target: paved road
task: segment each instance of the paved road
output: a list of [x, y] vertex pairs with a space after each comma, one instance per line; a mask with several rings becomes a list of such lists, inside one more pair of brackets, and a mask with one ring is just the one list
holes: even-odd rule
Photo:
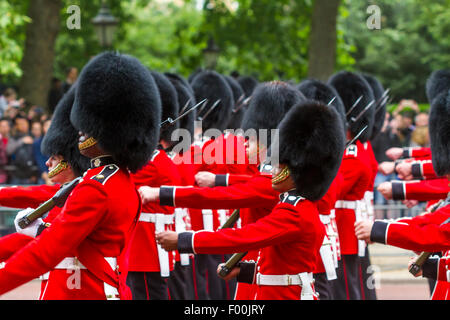
[[[417, 281], [413, 281], [400, 283], [390, 282], [381, 282], [380, 287], [377, 291], [377, 298], [380, 300], [429, 300], [429, 292], [428, 283], [419, 280]], [[0, 297], [0, 300], [33, 300], [38, 299], [40, 288], [40, 281], [32, 281]]]
[[[379, 287], [377, 290], [377, 296], [379, 300], [428, 300], [430, 295], [428, 283], [424, 278], [415, 278], [406, 270], [409, 259], [414, 254], [409, 251], [393, 247], [376, 244], [372, 244], [369, 248], [371, 256], [371, 261], [377, 272], [375, 276], [379, 281]], [[40, 290], [40, 280], [34, 280], [0, 297], [0, 300], [31, 300], [38, 299]]]

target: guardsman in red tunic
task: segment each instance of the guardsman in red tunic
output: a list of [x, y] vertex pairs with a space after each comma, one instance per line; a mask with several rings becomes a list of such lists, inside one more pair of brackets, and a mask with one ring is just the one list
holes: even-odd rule
[[[212, 70], [206, 70], [198, 73], [190, 83], [197, 103], [207, 99], [204, 105], [196, 109], [198, 121], [195, 134], [196, 138], [189, 153], [183, 154], [184, 157], [191, 157], [186, 160], [194, 164], [194, 174], [203, 169], [217, 173], [227, 173], [225, 146], [223, 133], [229, 121], [234, 106], [233, 91], [222, 75]], [[215, 272], [216, 265], [224, 260], [223, 255], [195, 255], [195, 279], [198, 299], [202, 300], [209, 299], [226, 299], [223, 293], [226, 292], [226, 283], [217, 277], [211, 277]], [[190, 218], [192, 230], [206, 229], [212, 231], [220, 227], [219, 210], [212, 210], [208, 207], [201, 210], [190, 210]], [[223, 148], [220, 148], [218, 141], [220, 141]]]
[[104, 299], [111, 297], [129, 298], [129, 292], [125, 284], [126, 270], [126, 244], [140, 212], [140, 198], [128, 170], [135, 172], [143, 166], [156, 146], [160, 114], [160, 104], [156, 87], [147, 69], [136, 59], [130, 56], [107, 52], [94, 57], [83, 69], [79, 77], [70, 119], [74, 127], [81, 132], [78, 146], [81, 153], [91, 159], [91, 167], [69, 195], [61, 211], [53, 220], [50, 226], [44, 229], [41, 234], [12, 256], [0, 271], [0, 295], [50, 271], [43, 299]]
[[347, 128], [347, 140], [357, 139], [356, 143], [349, 145], [345, 151], [340, 171], [343, 175], [344, 181], [341, 191], [340, 199], [336, 203], [336, 219], [339, 235], [341, 258], [337, 271], [338, 278], [334, 287], [334, 298], [341, 300], [362, 300], [361, 275], [360, 257], [365, 257], [366, 245], [363, 241], [357, 241], [354, 231], [354, 222], [364, 219], [365, 204], [364, 196], [373, 182], [373, 172], [368, 160], [360, 144], [368, 141], [371, 135], [374, 121], [375, 110], [371, 105], [375, 100], [371, 87], [361, 75], [354, 73], [343, 71], [334, 75], [329, 79], [328, 84], [334, 87], [343, 101], [346, 110]]
[[[448, 196], [447, 199], [438, 204], [436, 211], [408, 219], [402, 219], [393, 222], [384, 220], [376, 221], [374, 223], [362, 222], [355, 224], [355, 230], [359, 239], [367, 241], [373, 241], [396, 246], [406, 249], [417, 251], [433, 252], [442, 251], [445, 258], [450, 247], [450, 204]], [[429, 126], [433, 167], [438, 176], [446, 176], [450, 181], [450, 147], [449, 143], [450, 121], [450, 90], [443, 90], [443, 91], [431, 101], [431, 106]], [[442, 266], [445, 264], [441, 264], [441, 269], [434, 269], [435, 278], [438, 280], [434, 291], [432, 295], [432, 299], [450, 299], [449, 283], [447, 279], [442, 277]], [[425, 276], [430, 274], [431, 265], [437, 266], [431, 260], [426, 266], [423, 273]], [[441, 271], [441, 275], [439, 278], [439, 271]]]
[[[447, 180], [439, 175], [434, 169], [433, 156], [431, 148], [391, 148], [385, 153], [392, 159], [396, 161], [395, 163], [389, 163], [385, 164], [385, 170], [396, 171], [401, 179], [406, 181], [400, 181], [386, 182], [380, 185], [378, 189], [387, 199], [401, 200], [408, 199], [423, 201], [428, 201], [427, 208], [434, 204], [437, 200], [444, 199], [450, 190]], [[426, 90], [427, 97], [431, 105], [434, 99], [446, 93], [450, 88], [450, 70], [439, 70], [432, 73], [427, 81]], [[409, 158], [399, 163], [397, 160], [401, 158]], [[427, 181], [418, 181], [412, 179], [424, 179]]]
[[[174, 205], [192, 208], [209, 208], [213, 209], [226, 208], [240, 208], [240, 217], [242, 226], [255, 222], [269, 213], [279, 200], [278, 193], [271, 188], [271, 166], [261, 164], [261, 173], [256, 175], [216, 174], [204, 172], [202, 173], [212, 175], [212, 180], [208, 182], [208, 186], [215, 183], [219, 185], [229, 182], [234, 185], [227, 188], [222, 187], [210, 188], [191, 188], [161, 187], [161, 204]], [[253, 97], [242, 123], [243, 130], [253, 129], [257, 132], [261, 129], [271, 130], [275, 129], [287, 111], [291, 106], [304, 100], [303, 95], [294, 88], [285, 83], [276, 81], [260, 84], [254, 92]], [[258, 136], [248, 139], [247, 159], [253, 157], [264, 161], [268, 147], [265, 140], [259, 141]], [[253, 299], [254, 294], [253, 286], [246, 284], [238, 284], [235, 299], [242, 300]], [[256, 260], [258, 251], [251, 251], [246, 255], [245, 260]], [[140, 190], [146, 201], [146, 192], [141, 188]], [[160, 189], [155, 190], [159, 198]], [[233, 181], [236, 176], [241, 177]], [[242, 183], [236, 184], [239, 179]], [[231, 180], [226, 178], [231, 176]]]
[[279, 126], [280, 131], [279, 142], [275, 141], [279, 154], [280, 166], [276, 167], [272, 181], [273, 187], [276, 191], [281, 192], [280, 201], [269, 215], [239, 229], [222, 229], [216, 232], [200, 231], [193, 233], [164, 233], [156, 236], [167, 250], [177, 246], [180, 251], [193, 252], [225, 252], [229, 253], [260, 249], [257, 261], [242, 263], [231, 271], [229, 278], [237, 275], [238, 280], [257, 284], [256, 299], [317, 299], [312, 276], [326, 230], [320, 220], [318, 211], [313, 201], [318, 200], [325, 194], [337, 173], [342, 157], [344, 146], [343, 128], [338, 114], [334, 109], [314, 101], [306, 101], [292, 107]]
[[[174, 267], [172, 252], [167, 252], [157, 245], [154, 238], [155, 232], [160, 232], [171, 229], [174, 224], [174, 208], [164, 207], [154, 204], [147, 204], [142, 206], [142, 212], [139, 218], [134, 235], [130, 242], [129, 255], [129, 271], [127, 281], [131, 289], [134, 300], [168, 300], [168, 279]], [[161, 117], [160, 122], [164, 123], [160, 129], [159, 140], [160, 146], [159, 150], [155, 150], [148, 163], [142, 169], [131, 175], [137, 187], [146, 186], [158, 187], [163, 184], [181, 184], [181, 179], [177, 168], [162, 148], [172, 146], [171, 134], [179, 127], [179, 123], [165, 120], [170, 119], [176, 119], [178, 115], [178, 103], [176, 90], [170, 82], [163, 74], [152, 71], [152, 76], [158, 88], [161, 101]]]
[[[49, 169], [49, 178], [55, 185], [45, 185], [22, 187], [5, 187], [0, 189], [0, 205], [8, 207], [19, 208], [29, 208], [18, 213], [17, 220], [38, 206], [52, 197], [60, 189], [62, 185], [71, 181], [82, 174], [89, 166], [89, 159], [81, 155], [78, 150], [78, 131], [74, 128], [70, 122], [70, 114], [73, 102], [76, 84], [62, 97], [55, 109], [51, 124], [42, 142], [41, 147], [43, 153], [50, 156], [46, 163]], [[18, 227], [17, 232], [0, 238], [0, 261], [5, 261], [20, 249], [34, 239], [37, 235], [36, 227], [28, 227], [23, 229]], [[61, 208], [55, 206], [40, 222], [50, 225], [53, 220], [60, 212]], [[42, 281], [41, 288], [41, 299], [45, 289], [48, 273], [40, 277]]]
[[[339, 197], [343, 181], [343, 175], [339, 171], [325, 196], [317, 203], [321, 220], [324, 224], [327, 231], [327, 235], [321, 248], [320, 255], [321, 258], [317, 264], [317, 268], [314, 274], [315, 286], [321, 300], [333, 300], [333, 287], [336, 277], [336, 269], [338, 265], [338, 260], [340, 260], [338, 231], [336, 227], [335, 214], [335, 204]], [[335, 108], [341, 117], [344, 126], [346, 121], [344, 104], [336, 90], [331, 86], [316, 80], [307, 79], [301, 82], [297, 87], [307, 98], [327, 104]]]
[[[382, 128], [385, 120], [387, 96], [383, 86], [378, 79], [372, 75], [364, 74], [363, 76], [370, 86], [374, 95], [374, 98], [376, 102], [373, 106], [375, 115], [370, 139], [362, 144], [364, 152], [367, 158], [367, 163], [371, 169], [373, 176], [364, 197], [365, 210], [367, 216], [366, 218], [373, 221], [374, 219], [374, 193], [375, 181], [378, 171], [378, 167], [379, 165], [374, 154], [371, 142], [378, 135]], [[360, 258], [361, 266], [361, 274], [362, 300], [377, 300], [375, 287], [368, 285], [372, 276], [372, 270], [368, 246], [366, 246], [365, 255]]]
[[[196, 109], [194, 109], [196, 102], [191, 86], [183, 77], [177, 74], [169, 73], [164, 73], [176, 90], [179, 109], [179, 127], [177, 131], [174, 131], [174, 139], [181, 143], [185, 143], [185, 139], [190, 141], [194, 134], [194, 128], [196, 116]], [[196, 287], [194, 284], [194, 272], [193, 265], [195, 256], [186, 254], [181, 255], [175, 250], [175, 265], [168, 282], [169, 291], [171, 299], [190, 300], [195, 300], [197, 296]], [[180, 176], [182, 185], [186, 186], [195, 184], [194, 175], [194, 165], [191, 163], [183, 163], [181, 160], [185, 150], [174, 150], [171, 146], [168, 155], [176, 166]], [[189, 208], [178, 207], [174, 209], [175, 231], [181, 232], [187, 230], [191, 230]]]

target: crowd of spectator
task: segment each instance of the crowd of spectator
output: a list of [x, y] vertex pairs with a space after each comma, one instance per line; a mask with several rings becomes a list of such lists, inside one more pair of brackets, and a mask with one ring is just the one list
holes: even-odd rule
[[15, 89], [10, 86], [0, 91], [0, 184], [12, 184], [16, 185], [37, 184], [51, 184], [48, 178], [47, 169], [45, 163], [47, 159], [41, 152], [41, 142], [50, 125], [51, 120], [51, 116], [57, 104], [64, 94], [76, 80], [78, 73], [77, 68], [69, 68], [66, 79], [64, 81], [54, 78], [48, 96], [48, 105], [44, 107], [30, 104], [23, 98], [19, 98]]
[[[391, 112], [386, 112], [384, 125], [379, 135], [371, 142], [375, 156], [379, 164], [386, 162], [393, 161], [385, 154], [388, 149], [396, 147], [429, 147], [428, 118], [428, 113], [420, 110], [418, 104], [413, 100], [405, 100], [401, 101]], [[381, 205], [392, 204], [394, 201], [387, 201], [376, 189], [382, 182], [394, 180], [397, 178], [395, 173], [385, 173], [383, 169], [383, 165], [381, 165], [375, 181], [374, 200], [375, 205]], [[387, 210], [378, 210], [378, 218], [388, 218], [391, 213]], [[397, 214], [401, 216], [409, 213], [403, 210]]]

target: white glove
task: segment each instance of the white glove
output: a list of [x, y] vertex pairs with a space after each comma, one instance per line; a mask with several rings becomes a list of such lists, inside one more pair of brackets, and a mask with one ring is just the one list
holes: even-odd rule
[[14, 221], [16, 232], [19, 233], [35, 238], [37, 234], [39, 227], [44, 224], [43, 219], [39, 218], [34, 221], [29, 225], [26, 228], [22, 229], [18, 224], [21, 218], [22, 218], [30, 213], [34, 211], [34, 209], [32, 208], [28, 208], [18, 212]]

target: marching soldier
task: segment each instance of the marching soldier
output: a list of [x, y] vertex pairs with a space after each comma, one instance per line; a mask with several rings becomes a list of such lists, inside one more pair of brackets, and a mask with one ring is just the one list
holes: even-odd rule
[[[172, 132], [175, 140], [182, 138], [184, 142], [185, 137], [193, 137], [196, 114], [194, 95], [189, 83], [180, 75], [171, 73], [164, 73], [176, 90], [179, 109], [179, 131]], [[175, 250], [175, 261], [174, 272], [172, 272], [168, 282], [169, 291], [171, 299], [195, 300], [197, 295], [194, 283], [193, 255], [189, 255], [185, 254], [181, 255]], [[182, 186], [194, 185], [194, 167], [192, 163], [185, 163], [180, 160], [183, 155], [183, 150], [173, 150], [173, 145], [167, 148], [167, 154], [174, 163], [178, 169]], [[189, 208], [181, 208], [179, 207], [174, 209], [175, 231], [186, 230], [191, 230]]]
[[[445, 277], [436, 277], [439, 271], [448, 273], [446, 263], [448, 251], [450, 248], [450, 224], [449, 197], [445, 201], [441, 201], [434, 212], [407, 219], [401, 219], [398, 221], [392, 221], [378, 220], [374, 222], [360, 222], [355, 224], [355, 231], [359, 239], [397, 246], [408, 250], [431, 252], [444, 251], [442, 264], [436, 264], [435, 261], [429, 261], [427, 267], [424, 267], [424, 275], [434, 274], [438, 281], [434, 291], [432, 295], [432, 299], [448, 299], [449, 295], [449, 279]], [[449, 107], [450, 92], [447, 88], [431, 101], [430, 122], [429, 126], [433, 167], [436, 173], [440, 176], [445, 176], [450, 181], [450, 148], [448, 144], [450, 128], [448, 120], [450, 116]]]
[[166, 250], [177, 246], [180, 251], [213, 252], [240, 252], [262, 248], [259, 252], [256, 264], [248, 262], [242, 264], [231, 272], [230, 277], [238, 275], [238, 279], [251, 283], [255, 282], [257, 286], [256, 299], [317, 299], [312, 276], [318, 254], [325, 232], [323, 225], [320, 221], [316, 206], [311, 202], [319, 199], [326, 193], [338, 170], [344, 148], [344, 141], [342, 125], [335, 110], [319, 103], [308, 101], [292, 107], [279, 126], [280, 130], [279, 148], [280, 152], [280, 163], [272, 179], [273, 188], [281, 193], [280, 201], [269, 215], [239, 229], [224, 229], [214, 232], [182, 233], [178, 235], [174, 233], [164, 233], [156, 236]]
[[[74, 85], [63, 97], [56, 106], [51, 124], [41, 144], [42, 153], [50, 156], [46, 163], [49, 170], [49, 178], [55, 185], [45, 185], [21, 187], [5, 187], [0, 189], [0, 205], [15, 208], [28, 208], [18, 213], [16, 221], [31, 212], [41, 204], [53, 197], [63, 184], [67, 183], [80, 176], [89, 166], [89, 159], [81, 155], [78, 150], [78, 131], [74, 128], [70, 122], [70, 114], [73, 102], [76, 85]], [[49, 211], [47, 215], [33, 224], [23, 229], [17, 226], [17, 232], [0, 238], [0, 261], [6, 261], [15, 253], [29, 243], [43, 231], [42, 225], [50, 225], [53, 220], [61, 211], [60, 207], [56, 206]], [[48, 277], [48, 273], [41, 276], [41, 293], [39, 299], [43, 299]]]
[[341, 256], [337, 270], [337, 278], [334, 288], [334, 298], [341, 300], [360, 300], [362, 296], [360, 278], [360, 257], [365, 255], [365, 243], [357, 240], [354, 231], [354, 222], [363, 219], [362, 215], [364, 196], [372, 182], [373, 174], [361, 145], [370, 138], [373, 125], [374, 111], [370, 106], [374, 100], [372, 89], [362, 76], [349, 72], [343, 71], [334, 75], [329, 79], [328, 84], [334, 87], [344, 103], [347, 121], [347, 140], [357, 139], [356, 144], [351, 144], [345, 151], [340, 171], [345, 179], [341, 189], [340, 199], [336, 203], [336, 220], [339, 236]]
[[148, 70], [136, 59], [130, 56], [107, 52], [94, 57], [83, 69], [80, 75], [70, 119], [74, 127], [81, 132], [78, 147], [81, 154], [91, 158], [91, 165], [69, 196], [61, 212], [54, 218], [50, 227], [45, 228], [40, 235], [11, 257], [0, 271], [0, 295], [33, 279], [40, 275], [50, 271], [44, 299], [83, 299], [130, 298], [125, 282], [127, 267], [123, 257], [130, 234], [140, 213], [140, 198], [127, 170], [135, 173], [146, 163], [158, 140], [158, 128], [160, 116], [160, 104], [154, 82]]
[[[144, 204], [136, 228], [134, 235], [130, 242], [129, 271], [127, 281], [131, 289], [134, 300], [168, 300], [168, 279], [174, 267], [173, 255], [161, 249], [155, 242], [155, 232], [161, 232], [172, 227], [174, 223], [174, 208], [164, 207], [154, 204]], [[160, 132], [160, 147], [152, 155], [150, 160], [143, 168], [131, 176], [137, 187], [146, 186], [158, 187], [164, 184], [181, 184], [181, 179], [177, 168], [164, 150], [172, 146], [171, 133], [179, 127], [179, 122], [162, 125]], [[164, 75], [156, 72], [151, 72], [159, 92], [161, 103], [161, 123], [169, 118], [176, 119], [178, 115], [178, 102], [176, 90]]]
[[[261, 163], [260, 168], [261, 172], [255, 175], [220, 174], [214, 175], [213, 181], [217, 185], [230, 185], [230, 187], [200, 188], [180, 188], [164, 186], [161, 190], [157, 189], [155, 197], [151, 197], [152, 191], [140, 189], [144, 201], [156, 201], [159, 197], [161, 203], [169, 205], [176, 204], [192, 208], [199, 208], [208, 207], [213, 209], [224, 208], [241, 208], [239, 214], [242, 226], [252, 223], [269, 214], [279, 200], [279, 193], [272, 189], [271, 178], [271, 166]], [[281, 82], [275, 81], [261, 84], [255, 90], [249, 108], [244, 117], [242, 125], [244, 130], [255, 129], [258, 133], [259, 129], [275, 129], [283, 117], [292, 106], [304, 100], [304, 96], [288, 84]], [[248, 159], [256, 154], [261, 153], [260, 161], [265, 162], [266, 152], [270, 145], [270, 140], [266, 141], [253, 137], [248, 140]], [[255, 286], [239, 282], [235, 297], [236, 300], [250, 300], [254, 298]], [[257, 251], [251, 251], [246, 254], [245, 260], [255, 260], [257, 256]]]
[[[342, 173], [338, 172], [328, 191], [322, 199], [317, 204], [321, 220], [327, 231], [327, 235], [321, 248], [320, 253], [321, 261], [318, 262], [317, 269], [314, 274], [315, 286], [319, 294], [319, 299], [324, 300], [333, 300], [333, 287], [336, 277], [337, 279], [336, 270], [340, 259], [339, 244], [339, 237], [337, 228], [335, 228], [335, 204], [340, 194], [343, 181]], [[345, 108], [339, 95], [334, 88], [317, 80], [308, 79], [301, 82], [297, 87], [306, 97], [334, 107], [340, 116], [344, 127], [346, 126]]]

